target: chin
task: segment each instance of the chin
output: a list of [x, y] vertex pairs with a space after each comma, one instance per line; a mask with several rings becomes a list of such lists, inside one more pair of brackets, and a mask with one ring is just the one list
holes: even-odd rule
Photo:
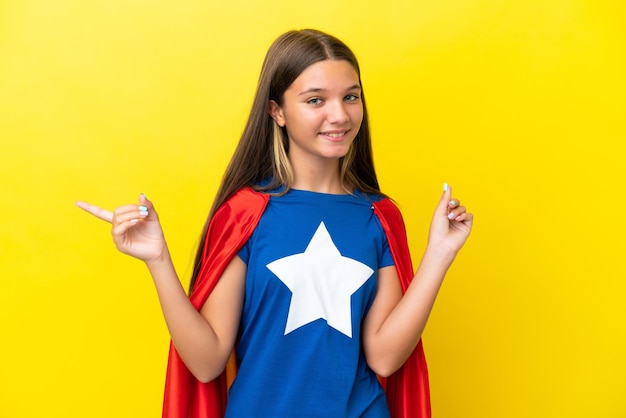
[[346, 152], [338, 153], [328, 153], [323, 155], [324, 158], [330, 159], [334, 159], [338, 160], [345, 157], [348, 153], [347, 150]]
[[328, 149], [322, 152], [322, 156], [323, 155], [328, 158], [341, 158], [345, 157], [348, 153], [350, 149], [350, 145], [345, 145], [347, 146], [336, 147], [332, 147], [332, 149]]

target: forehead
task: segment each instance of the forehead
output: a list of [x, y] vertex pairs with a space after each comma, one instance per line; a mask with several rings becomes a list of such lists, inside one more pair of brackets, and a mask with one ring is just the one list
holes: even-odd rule
[[360, 84], [358, 75], [352, 64], [344, 60], [323, 60], [315, 63], [306, 68], [294, 81], [288, 90], [296, 91], [296, 94], [302, 91], [310, 89], [339, 90], [344, 90]]

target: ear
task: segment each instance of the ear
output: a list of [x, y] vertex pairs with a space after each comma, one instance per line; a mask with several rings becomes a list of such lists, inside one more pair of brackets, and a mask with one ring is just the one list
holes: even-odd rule
[[274, 120], [280, 127], [284, 127], [285, 126], [285, 122], [284, 115], [282, 109], [274, 100], [270, 100], [268, 104], [268, 111], [270, 115]]

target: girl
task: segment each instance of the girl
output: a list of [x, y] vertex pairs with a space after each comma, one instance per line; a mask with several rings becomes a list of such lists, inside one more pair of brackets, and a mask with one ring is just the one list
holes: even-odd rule
[[[208, 217], [187, 297], [175, 272], [154, 205], [142, 193], [138, 203], [122, 206], [111, 212], [80, 201], [77, 206], [112, 224], [113, 240], [120, 251], [144, 261], [153, 279], [172, 340], [163, 411], [163, 417], [314, 417], [421, 418], [430, 416], [427, 372], [420, 339], [445, 273], [470, 233], [473, 218], [445, 186], [432, 220], [427, 247], [417, 272], [413, 274], [402, 218], [396, 206], [380, 191], [373, 163], [369, 126], [358, 62], [349, 48], [338, 39], [313, 29], [285, 33], [272, 44], [265, 58], [251, 114]], [[234, 348], [237, 366], [226, 367]], [[227, 373], [238, 369], [230, 390]]]

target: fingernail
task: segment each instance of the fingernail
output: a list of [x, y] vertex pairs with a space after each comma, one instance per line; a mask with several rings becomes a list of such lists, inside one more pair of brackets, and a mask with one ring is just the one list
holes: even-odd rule
[[449, 184], [445, 183], [443, 185], [443, 190], [445, 193], [448, 189], [448, 185]]
[[449, 204], [451, 206], [456, 206], [457, 202], [455, 200], [451, 200]]
[[138, 222], [138, 219], [133, 219], [129, 221], [131, 222], [129, 223], [134, 224]]
[[141, 193], [141, 196], [146, 200], [148, 200], [146, 195], [143, 193]]
[[142, 205], [138, 206], [138, 209], [141, 211], [147, 211], [148, 208], [146, 206]]
[[455, 216], [453, 212], [449, 213], [447, 217], [448, 217], [448, 219], [452, 220]]

